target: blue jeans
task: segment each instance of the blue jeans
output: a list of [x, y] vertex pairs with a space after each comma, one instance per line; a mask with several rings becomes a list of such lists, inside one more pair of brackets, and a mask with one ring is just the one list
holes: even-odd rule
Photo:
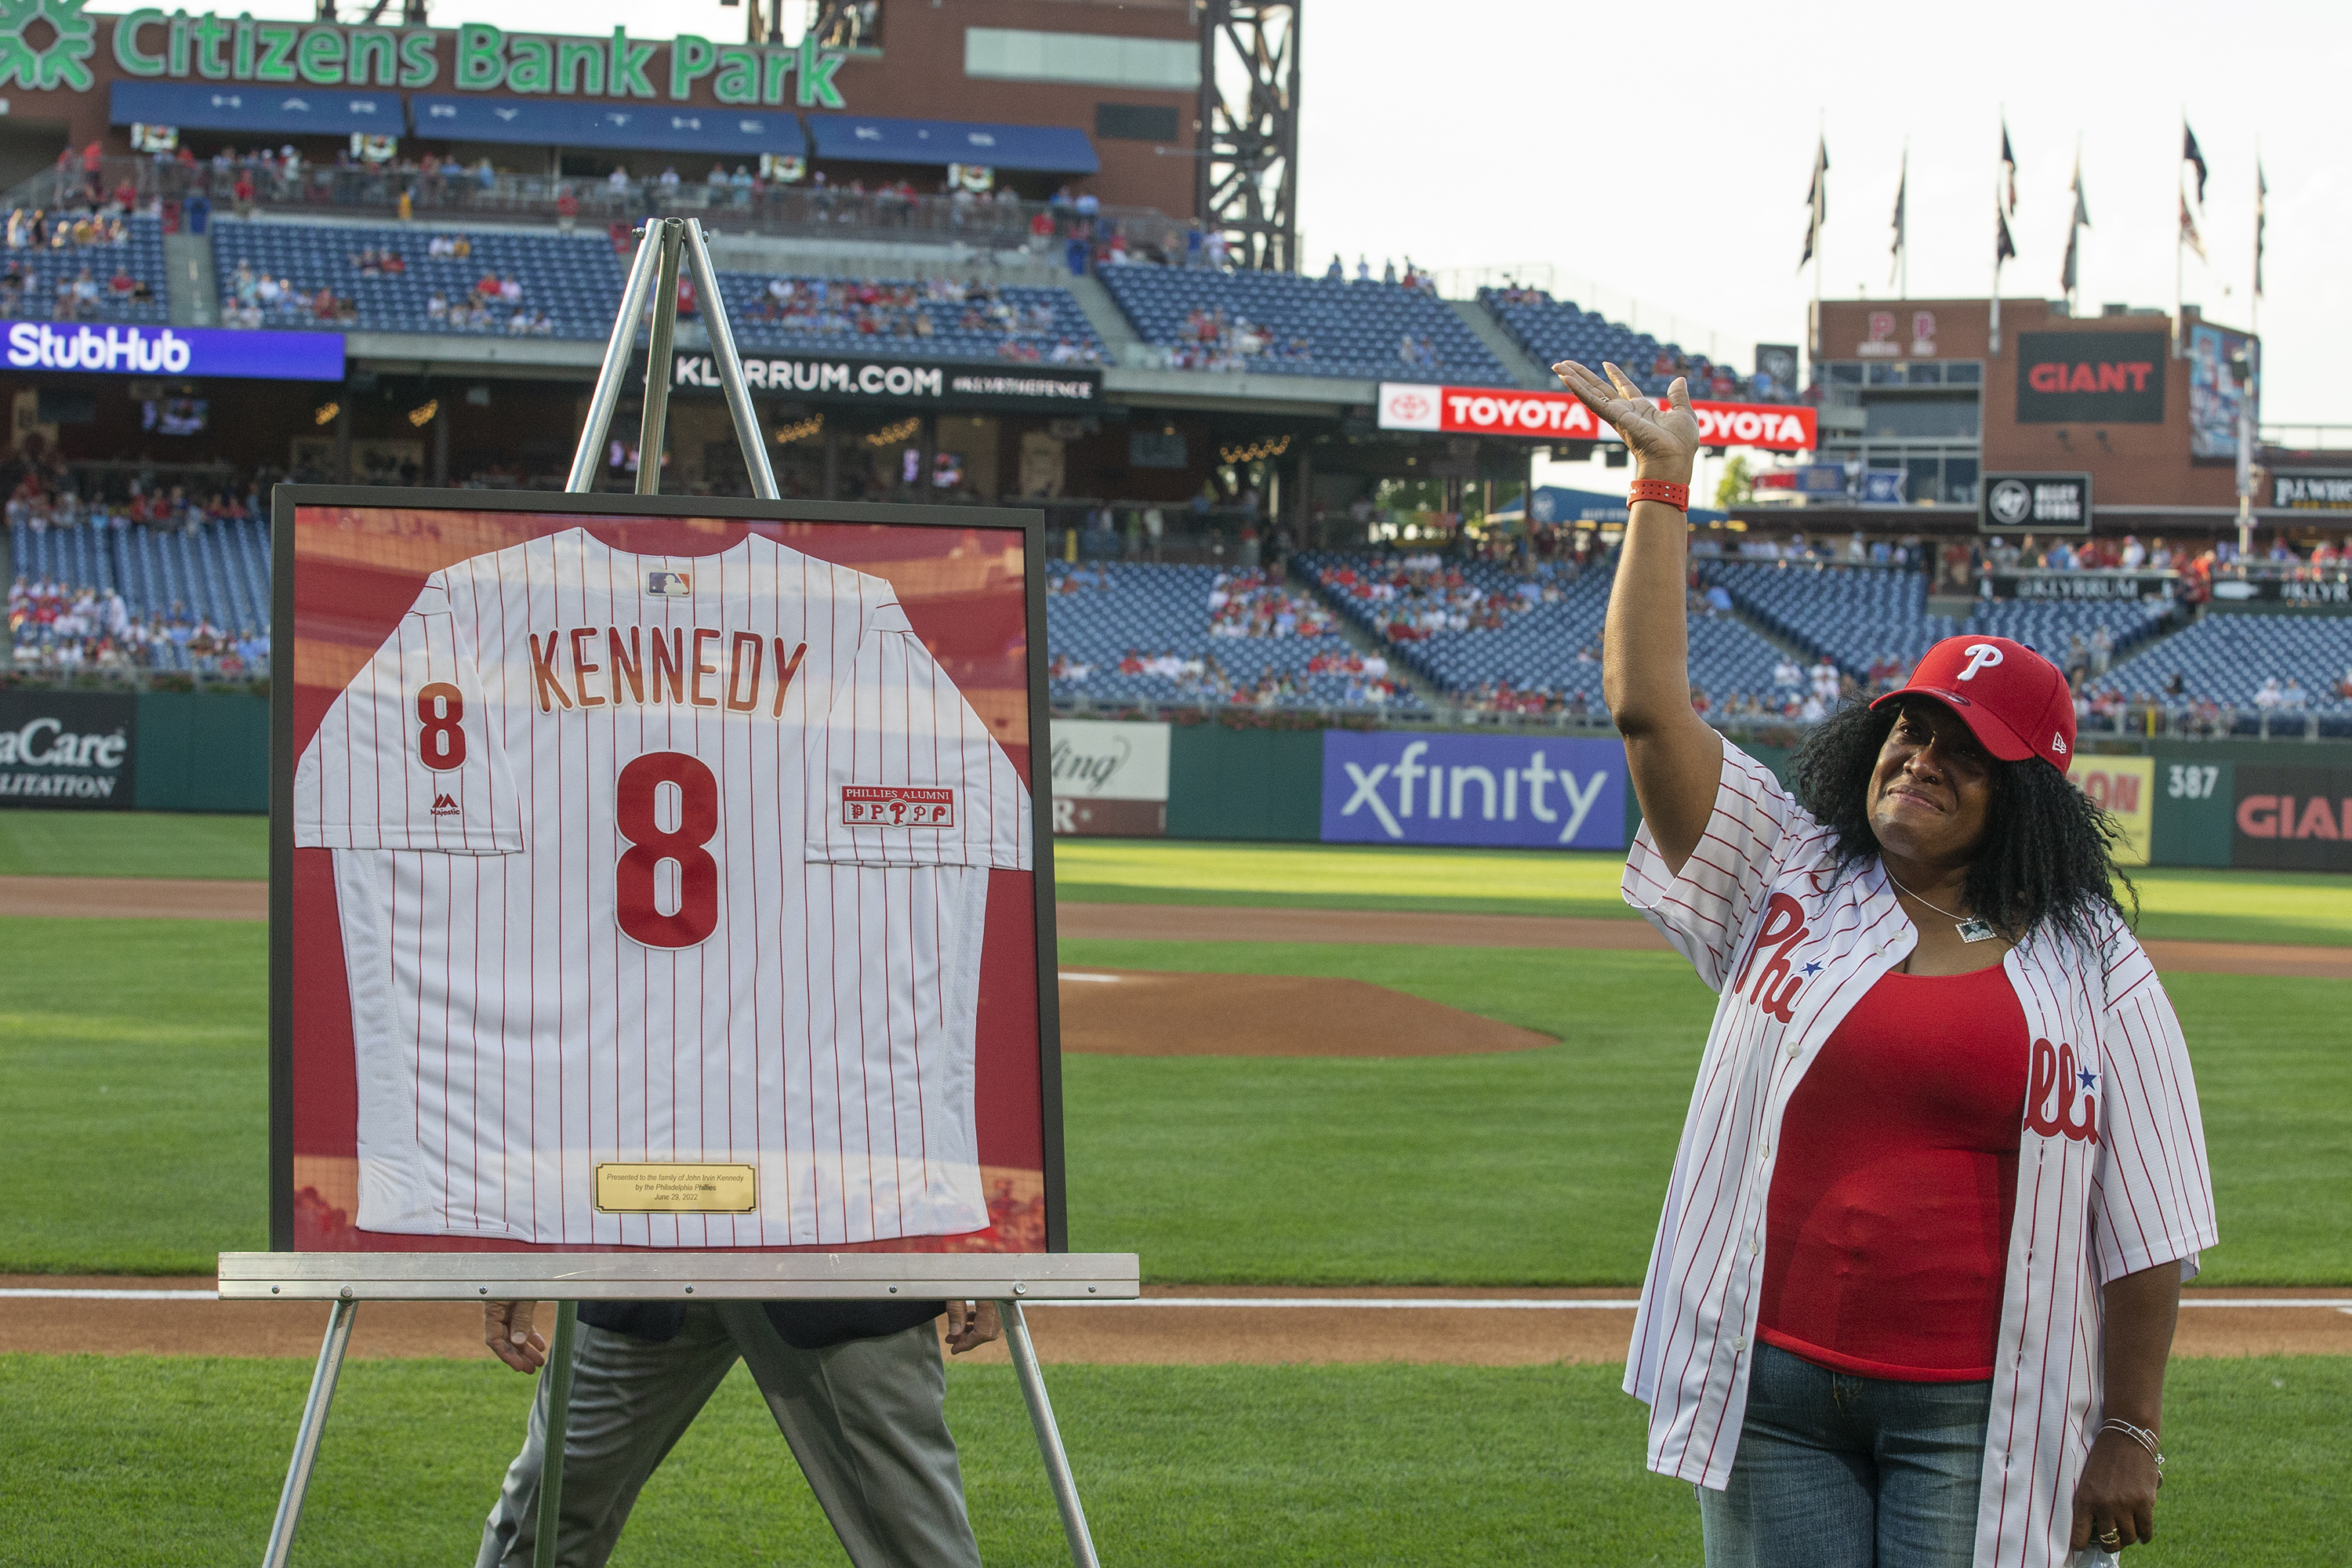
[[1747, 1412], [1728, 1486], [1723, 1492], [1698, 1488], [1707, 1568], [1969, 1568], [1973, 1556], [1991, 1383], [1915, 1383], [1867, 1378], [1824, 1369], [1771, 1345], [1759, 1344], [1751, 1372]]

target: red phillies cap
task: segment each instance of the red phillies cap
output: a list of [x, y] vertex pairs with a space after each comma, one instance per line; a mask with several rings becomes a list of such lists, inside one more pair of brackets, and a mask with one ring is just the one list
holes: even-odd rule
[[2064, 773], [2071, 761], [2076, 723], [2073, 695], [2061, 670], [2044, 657], [2011, 639], [1988, 636], [1964, 636], [1943, 639], [1923, 656], [1906, 685], [1873, 701], [1873, 710], [1908, 693], [1929, 696], [1952, 708], [1989, 752], [2005, 762], [2040, 756]]

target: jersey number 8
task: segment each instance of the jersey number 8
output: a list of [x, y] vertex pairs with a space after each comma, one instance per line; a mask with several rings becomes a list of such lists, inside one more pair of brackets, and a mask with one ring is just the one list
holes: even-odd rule
[[[615, 879], [616, 921], [625, 934], [644, 946], [668, 951], [691, 947], [707, 940], [717, 928], [719, 910], [719, 868], [706, 847], [719, 827], [719, 795], [716, 778], [704, 762], [684, 752], [660, 752], [641, 755], [623, 768], [616, 785], [615, 825], [629, 847], [619, 858]], [[677, 867], [674, 913], [660, 910], [657, 872], [665, 860]], [[667, 831], [659, 825], [658, 791], [666, 784], [677, 790], [677, 826]]]
[[466, 735], [461, 726], [464, 716], [463, 696], [458, 688], [447, 682], [433, 682], [419, 688], [415, 707], [421, 726], [418, 743], [421, 762], [429, 769], [445, 773], [461, 768], [467, 757]]

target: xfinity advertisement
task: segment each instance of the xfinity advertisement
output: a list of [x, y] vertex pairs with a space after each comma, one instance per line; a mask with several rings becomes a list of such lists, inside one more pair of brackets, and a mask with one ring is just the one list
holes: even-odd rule
[[1612, 740], [1331, 731], [1325, 733], [1321, 835], [1322, 841], [1542, 848], [1622, 849], [1626, 846], [1625, 770], [1622, 744]]

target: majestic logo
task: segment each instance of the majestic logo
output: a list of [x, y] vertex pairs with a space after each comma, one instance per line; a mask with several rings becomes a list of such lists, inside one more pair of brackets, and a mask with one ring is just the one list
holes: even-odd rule
[[954, 792], [952, 788], [843, 785], [842, 790], [842, 820], [845, 826], [890, 827], [949, 827], [954, 826]]
[[1736, 994], [1744, 987], [1758, 955], [1769, 946], [1774, 952], [1759, 974], [1747, 1000], [1783, 1023], [1790, 1022], [1792, 1005], [1805, 975], [1791, 973], [1790, 952], [1810, 935], [1800, 902], [1785, 893], [1774, 892], [1768, 902], [1764, 921], [1730, 989]]
[[1980, 669], [1996, 667], [2003, 662], [2004, 656], [2001, 649], [1992, 644], [1979, 643], [1970, 645], [1964, 650], [1969, 661], [1958, 679], [1963, 681], [1972, 680]]
[[[2039, 1037], [2032, 1043], [2029, 1096], [2023, 1124], [2028, 1129], [2047, 1137], [2064, 1137], [2096, 1146], [2100, 1142], [2096, 1130], [2098, 1108], [2095, 1097], [2100, 1073], [2077, 1061], [2071, 1044], [2053, 1045]], [[2081, 1115], [2076, 1120], [2078, 1100]]]
[[14, 81], [33, 91], [64, 87], [80, 92], [93, 86], [93, 77], [84, 62], [96, 51], [95, 22], [82, 13], [88, 0], [0, 0], [0, 87]]
[[647, 595], [670, 598], [690, 598], [692, 592], [689, 574], [664, 570], [647, 570], [646, 591]]
[[430, 809], [432, 815], [436, 816], [455, 816], [461, 812], [457, 804], [450, 795], [444, 793], [436, 795]]

